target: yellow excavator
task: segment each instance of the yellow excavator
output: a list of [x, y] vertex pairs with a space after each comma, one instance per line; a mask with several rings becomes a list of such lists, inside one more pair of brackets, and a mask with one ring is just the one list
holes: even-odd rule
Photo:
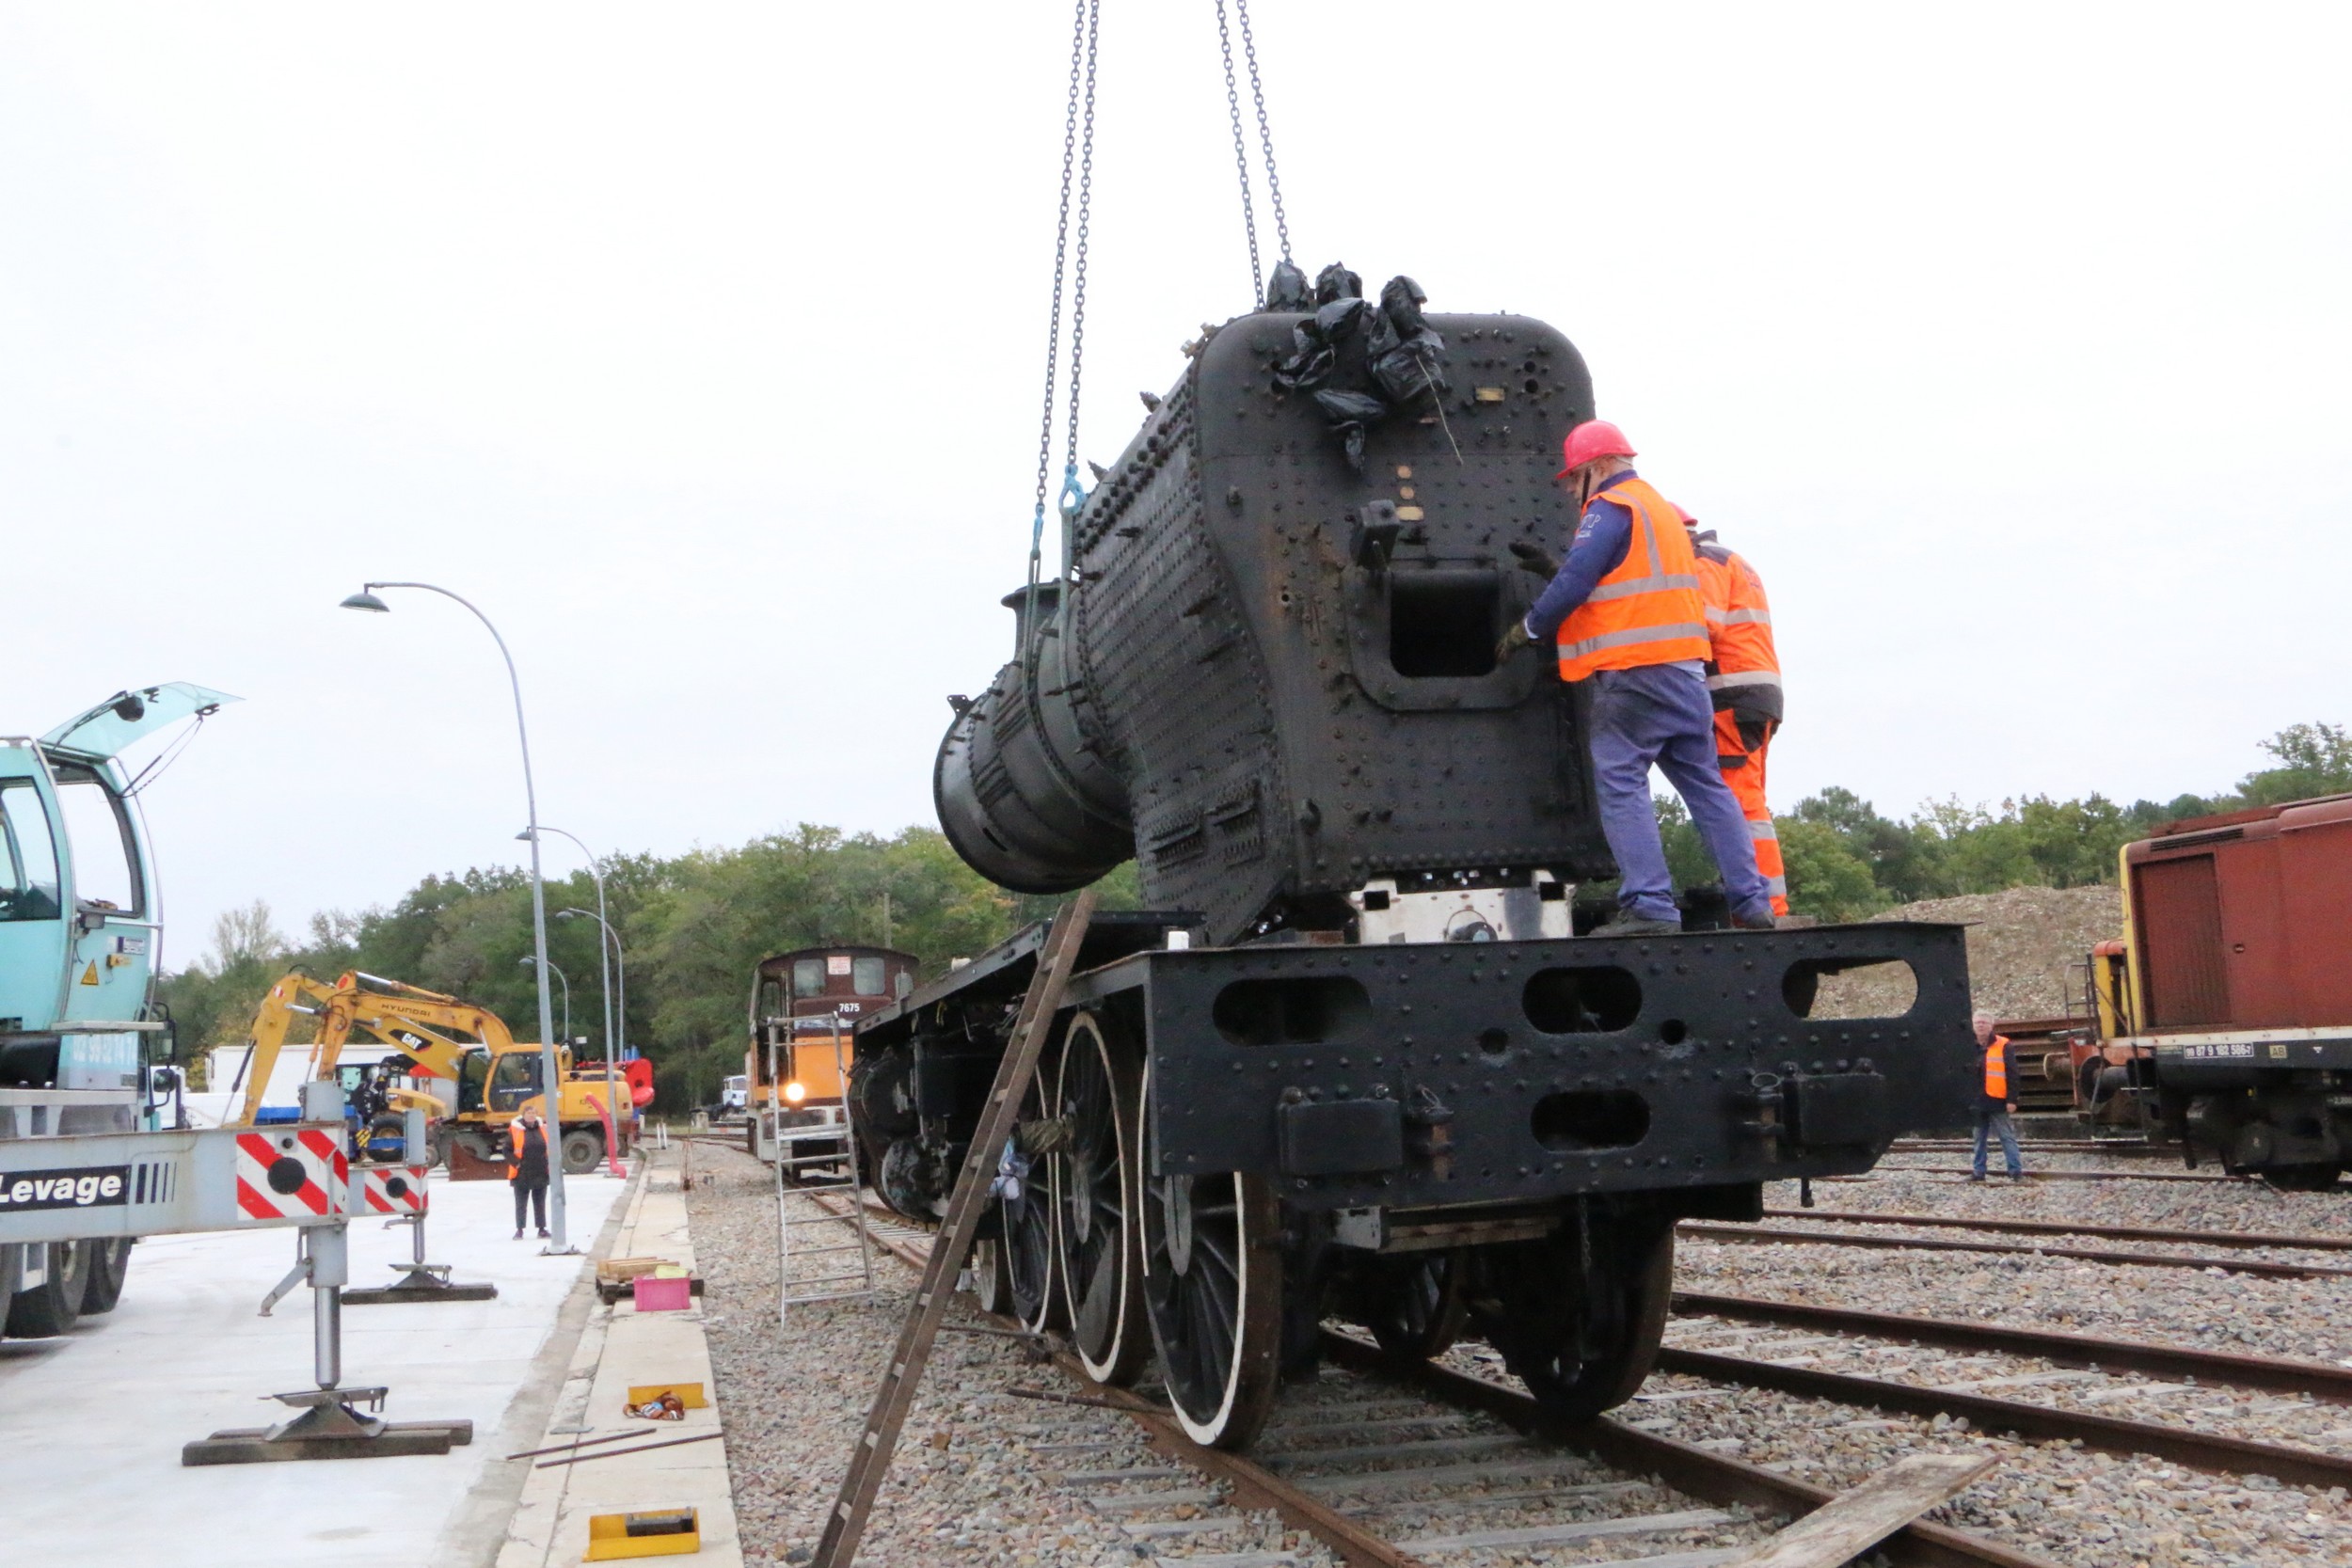
[[[527, 1107], [544, 1112], [541, 1046], [516, 1042], [503, 1021], [486, 1008], [405, 983], [356, 971], [343, 973], [330, 985], [297, 970], [273, 984], [256, 1013], [242, 1074], [245, 1093], [229, 1125], [253, 1126], [274, 1069], [298, 1016], [317, 1019], [305, 1081], [342, 1074], [355, 1107], [355, 1145], [362, 1157], [398, 1148], [403, 1113], [414, 1106], [425, 1110], [434, 1141], [426, 1163], [438, 1164], [453, 1141], [485, 1163], [503, 1159], [507, 1125]], [[559, 1048], [560, 1097], [557, 1122], [563, 1168], [571, 1175], [594, 1169], [606, 1156], [606, 1119], [599, 1107], [601, 1082], [583, 1082], [572, 1077], [569, 1050]], [[356, 1031], [400, 1053], [371, 1068], [342, 1069], [339, 1056]], [[433, 1081], [432, 1090], [409, 1087], [403, 1079]]]

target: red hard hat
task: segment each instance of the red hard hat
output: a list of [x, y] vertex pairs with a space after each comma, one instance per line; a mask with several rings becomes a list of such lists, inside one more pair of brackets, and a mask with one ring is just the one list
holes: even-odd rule
[[1634, 457], [1636, 452], [1621, 431], [1613, 423], [1596, 419], [1575, 426], [1567, 433], [1563, 445], [1564, 467], [1554, 478], [1562, 478], [1598, 458], [1609, 456]]

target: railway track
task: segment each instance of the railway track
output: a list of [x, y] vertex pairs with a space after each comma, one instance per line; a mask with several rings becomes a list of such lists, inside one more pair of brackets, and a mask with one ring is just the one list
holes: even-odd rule
[[[2186, 1171], [2164, 1172], [2105, 1170], [2027, 1170], [2022, 1179], [2030, 1181], [2141, 1181], [2220, 1184], [2260, 1185], [2254, 1178], [2225, 1175], [2203, 1175]], [[1818, 1178], [1818, 1184], [1872, 1181], [1886, 1174], [1959, 1176], [1964, 1178], [1972, 1173], [1967, 1165], [1909, 1165], [1882, 1163], [1870, 1175]]]
[[[1665, 1435], [1674, 1419], [1641, 1414], [1702, 1409], [1750, 1387], [1857, 1409], [1856, 1427], [1882, 1426], [1881, 1413], [1951, 1418], [1963, 1430], [2167, 1461], [2193, 1469], [2319, 1489], [2352, 1485], [2352, 1460], [2325, 1447], [2352, 1444], [2352, 1369], [2308, 1361], [2106, 1340], [2085, 1335], [1688, 1291], [1678, 1292], [1656, 1379], [1635, 1403], [1565, 1439], [1542, 1433], [1533, 1400], [1515, 1386], [1435, 1363], [1398, 1368], [1354, 1334], [1326, 1330], [1324, 1374], [1290, 1390], [1258, 1449], [1245, 1456], [1195, 1448], [1146, 1394], [1089, 1384], [1064, 1352], [1067, 1391], [1036, 1390], [1040, 1409], [1062, 1404], [1077, 1422], [1120, 1418], [1144, 1428], [1156, 1460], [1090, 1468], [1081, 1456], [1117, 1447], [1104, 1439], [1038, 1453], [1089, 1507], [1130, 1528], [1140, 1551], [1170, 1568], [1280, 1568], [1295, 1552], [1218, 1550], [1246, 1510], [1270, 1510], [1354, 1565], [1444, 1564], [1457, 1553], [1508, 1549], [1534, 1554], [1620, 1548], [1609, 1560], [1657, 1568], [1698, 1568], [1725, 1559], [1738, 1525], [1699, 1515], [1733, 1508], [1803, 1513], [1832, 1496], [1793, 1477]], [[1918, 1523], [1886, 1545], [1892, 1562], [2028, 1564], [2039, 1560], [1973, 1533]], [[930, 1239], [917, 1227], [876, 1215], [875, 1239], [905, 1261], [924, 1259]], [[2234, 1424], [2296, 1425], [2289, 1441], [2237, 1435]], [[1542, 1501], [1564, 1516], [1531, 1523], [1495, 1514]]]
[[2352, 1404], [2352, 1368], [2319, 1361], [2214, 1352], [1981, 1323], [1691, 1291], [1676, 1291], [1671, 1301], [1677, 1316], [1766, 1323], [2043, 1359], [2061, 1367], [2144, 1372], [2162, 1379], [2188, 1380], [2282, 1393], [2308, 1393], [2319, 1401]]
[[1977, 1254], [2038, 1256], [2122, 1266], [2224, 1271], [2268, 1278], [2296, 1279], [2352, 1276], [2352, 1268], [2266, 1260], [2227, 1256], [2185, 1256], [2022, 1243], [2014, 1243], [1788, 1229], [1748, 1224], [1684, 1221], [1677, 1228], [1682, 1236], [1743, 1244], [1774, 1245], [1815, 1245], [1876, 1249], [1901, 1249]]
[[[1118, 1522], [1137, 1549], [1163, 1568], [1284, 1568], [1302, 1560], [1292, 1550], [1219, 1550], [1250, 1511], [1270, 1511], [1356, 1568], [1430, 1568], [1464, 1554], [1502, 1550], [1525, 1554], [1626, 1547], [1606, 1560], [1641, 1568], [1708, 1568], [1743, 1553], [1760, 1532], [1733, 1509], [1794, 1516], [1829, 1501], [1828, 1489], [1606, 1418], [1565, 1439], [1544, 1433], [1533, 1397], [1497, 1382], [1425, 1363], [1398, 1369], [1365, 1338], [1326, 1330], [1324, 1369], [1311, 1382], [1291, 1386], [1260, 1443], [1246, 1456], [1197, 1446], [1147, 1393], [1093, 1384], [1066, 1348], [1051, 1354], [1071, 1386], [1058, 1390], [1016, 1385], [999, 1393], [1068, 1415], [1030, 1452], [1096, 1513]], [[2051, 1568], [2043, 1560], [1969, 1533], [1918, 1521], [1883, 1544], [1889, 1561], [1924, 1568]], [[915, 1266], [928, 1259], [930, 1235], [869, 1203], [868, 1232], [891, 1254]], [[1105, 1464], [1126, 1446], [1093, 1434], [1107, 1415], [1140, 1425], [1160, 1463]], [[1020, 1334], [1019, 1326], [999, 1319], [961, 1329]], [[846, 1220], [846, 1200], [805, 1195]]]
[[[2286, 1484], [2322, 1488], [2352, 1486], [2352, 1457], [2183, 1425], [2105, 1415], [2079, 1405], [2130, 1401], [2163, 1403], [2213, 1393], [2188, 1374], [2179, 1383], [2137, 1383], [2104, 1370], [2090, 1370], [2080, 1350], [2070, 1355], [2077, 1370], [2007, 1370], [1932, 1353], [1922, 1324], [1785, 1336], [1782, 1323], [1764, 1330], [1739, 1328], [1725, 1318], [1677, 1318], [1657, 1370], [1882, 1411], [1964, 1418], [1980, 1430], [2037, 1441], [2059, 1441], [2122, 1455], [2148, 1455], [2210, 1472], [2268, 1476]], [[2009, 1389], [2028, 1389], [2077, 1402], [2074, 1405], [2045, 1404], [2005, 1396]], [[1820, 1362], [1841, 1357], [1868, 1362], [1869, 1374], [1823, 1369]], [[2193, 1413], [2209, 1418], [2240, 1414], [2233, 1405]], [[1740, 1354], [1696, 1344], [1737, 1343]], [[2007, 1346], [1996, 1356], [2015, 1362], [2018, 1353]], [[1954, 1324], [1940, 1329], [1948, 1345]]]
[[2077, 1222], [2018, 1220], [1906, 1213], [1768, 1208], [1764, 1217], [1830, 1224], [1883, 1225], [1976, 1230], [2003, 1234], [2098, 1236], [2105, 1239], [2201, 1244], [2232, 1248], [2269, 1248], [2323, 1251], [2352, 1251], [2352, 1238], [2294, 1233], [2236, 1232], [2196, 1228], [2133, 1227]]
[[[2180, 1147], [2118, 1139], [2019, 1139], [2024, 1153], [2113, 1156], [2129, 1159], [2180, 1159]], [[1974, 1147], [1972, 1138], [1950, 1139], [1897, 1139], [1890, 1148], [1891, 1153], [1971, 1153]]]

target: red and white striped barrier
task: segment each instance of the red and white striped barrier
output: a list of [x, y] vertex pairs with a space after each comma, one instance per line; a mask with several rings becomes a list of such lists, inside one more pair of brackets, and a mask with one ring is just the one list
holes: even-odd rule
[[242, 1132], [236, 1139], [235, 1179], [236, 1197], [241, 1215], [251, 1220], [296, 1219], [346, 1213], [349, 1160], [339, 1137], [316, 1128], [298, 1131]]
[[358, 1193], [354, 1200], [355, 1212], [399, 1216], [424, 1213], [428, 1209], [427, 1172], [424, 1166], [389, 1167], [365, 1166], [358, 1168]]

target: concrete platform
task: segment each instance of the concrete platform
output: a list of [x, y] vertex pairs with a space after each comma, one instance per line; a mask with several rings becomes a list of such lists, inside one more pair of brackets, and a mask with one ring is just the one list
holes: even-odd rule
[[[121, 1305], [58, 1340], [0, 1341], [0, 1452], [8, 1456], [9, 1515], [0, 1560], [145, 1568], [240, 1568], [278, 1556], [353, 1568], [488, 1564], [506, 1532], [506, 1510], [497, 1504], [499, 1459], [542, 1431], [589, 1301], [588, 1259], [542, 1257], [539, 1241], [512, 1241], [511, 1191], [502, 1184], [436, 1181], [431, 1188], [430, 1259], [454, 1265], [454, 1278], [495, 1282], [500, 1299], [478, 1303], [371, 1306], [343, 1313], [343, 1384], [389, 1386], [388, 1418], [471, 1418], [475, 1441], [443, 1455], [183, 1469], [180, 1445], [220, 1429], [275, 1422], [284, 1409], [264, 1396], [312, 1386], [310, 1294], [297, 1288], [264, 1320], [255, 1308], [294, 1260], [291, 1231], [159, 1237], [136, 1244]], [[569, 1226], [576, 1246], [609, 1241], [624, 1197], [644, 1184], [596, 1175], [567, 1180]], [[410, 1250], [408, 1230], [362, 1220], [351, 1227], [352, 1283], [385, 1282]]]
[[[568, 1456], [555, 1453], [531, 1460], [496, 1568], [548, 1568], [582, 1561], [591, 1514], [694, 1508], [700, 1513], [701, 1551], [691, 1560], [715, 1568], [739, 1568], [742, 1559], [732, 1507], [731, 1484], [715, 1381], [708, 1356], [699, 1299], [689, 1310], [639, 1314], [626, 1296], [618, 1304], [594, 1306], [573, 1354], [563, 1395], [539, 1439], [516, 1448], [547, 1447], [626, 1432], [644, 1433], [646, 1441], [704, 1438], [682, 1446], [543, 1468], [539, 1463]], [[610, 1253], [613, 1257], [659, 1256], [692, 1267], [694, 1259], [675, 1149], [654, 1153], [647, 1179], [637, 1185]], [[622, 1415], [628, 1387], [661, 1382], [701, 1383], [709, 1403], [675, 1423], [637, 1420]], [[578, 1449], [582, 1456], [634, 1444], [618, 1443]]]

